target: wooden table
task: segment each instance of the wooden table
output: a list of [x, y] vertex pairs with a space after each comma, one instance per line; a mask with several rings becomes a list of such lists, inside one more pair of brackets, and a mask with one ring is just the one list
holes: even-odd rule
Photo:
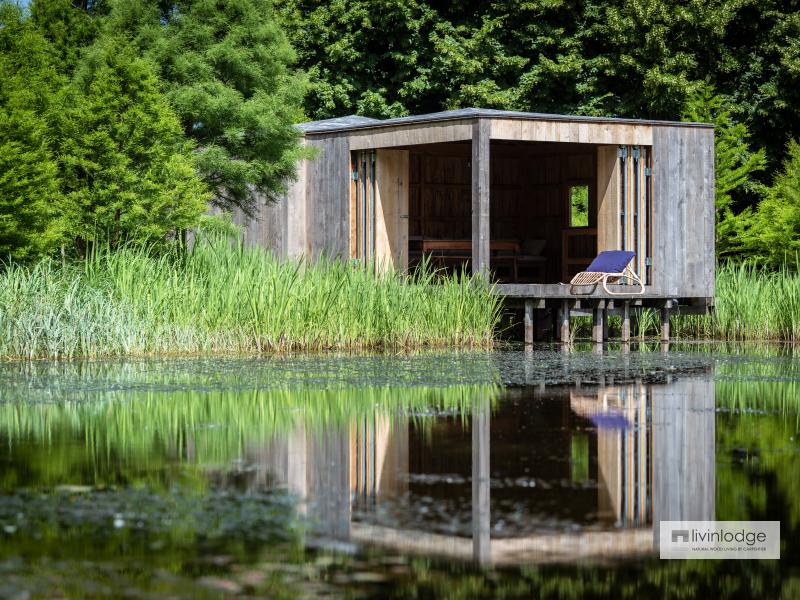
[[[471, 259], [472, 239], [428, 239], [422, 241], [422, 253], [438, 253], [437, 258], [463, 262]], [[517, 240], [490, 240], [490, 253], [498, 251], [511, 253], [506, 255], [493, 256], [491, 260], [495, 262], [508, 262], [511, 268], [513, 280], [517, 281], [517, 256], [520, 251], [520, 245]]]
[[[428, 239], [422, 241], [422, 252], [445, 251], [469, 251], [471, 254], [472, 246], [472, 240], [464, 239]], [[490, 251], [509, 251], [519, 255], [520, 245], [518, 241], [514, 240], [490, 240]]]

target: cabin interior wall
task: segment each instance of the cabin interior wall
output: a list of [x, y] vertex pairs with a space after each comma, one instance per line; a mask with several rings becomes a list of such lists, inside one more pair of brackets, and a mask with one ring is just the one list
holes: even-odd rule
[[[595, 256], [597, 247], [597, 146], [585, 144], [513, 142], [492, 141], [490, 175], [490, 217], [492, 241], [515, 241], [520, 245], [516, 253], [521, 259], [512, 261], [504, 249], [492, 250], [492, 269], [501, 280], [535, 283], [550, 283], [560, 281], [581, 269]], [[409, 158], [409, 199], [408, 222], [409, 255], [412, 266], [420, 260], [425, 240], [466, 240], [471, 238], [471, 147], [469, 143], [446, 143], [411, 148]], [[570, 188], [577, 185], [588, 186], [588, 221], [584, 227], [570, 227]], [[453, 260], [443, 266], [456, 266], [460, 257], [454, 252]]]

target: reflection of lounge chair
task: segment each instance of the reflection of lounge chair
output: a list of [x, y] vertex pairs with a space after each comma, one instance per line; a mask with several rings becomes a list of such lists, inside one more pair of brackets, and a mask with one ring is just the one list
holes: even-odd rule
[[[641, 280], [629, 266], [635, 255], [633, 251], [612, 250], [600, 252], [585, 271], [577, 273], [569, 282], [571, 294], [576, 286], [593, 286], [593, 290], [598, 284], [602, 284], [604, 291], [610, 295], [644, 294], [644, 285]], [[608, 283], [617, 283], [622, 278], [639, 285], [640, 290], [636, 292], [614, 292], [609, 289]]]

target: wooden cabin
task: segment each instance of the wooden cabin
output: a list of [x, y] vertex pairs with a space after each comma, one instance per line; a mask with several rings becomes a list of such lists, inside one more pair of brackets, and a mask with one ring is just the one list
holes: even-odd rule
[[[575, 309], [608, 310], [621, 310], [623, 305], [707, 310], [714, 298], [714, 166], [713, 127], [706, 124], [569, 116], [480, 109], [466, 109], [384, 120], [353, 116], [301, 124], [305, 143], [318, 151], [315, 157], [300, 164], [297, 179], [279, 202], [263, 207], [255, 221], [237, 217], [249, 241], [269, 247], [279, 256], [319, 258], [320, 254], [369, 261], [406, 271], [426, 258], [435, 266], [449, 270], [465, 268], [492, 275], [500, 293], [527, 303], [531, 320], [533, 309], [558, 308], [562, 324]], [[562, 283], [587, 266], [600, 250], [629, 249], [637, 253], [633, 268], [646, 285], [643, 296], [608, 296], [600, 287], [574, 294]], [[618, 286], [619, 292], [634, 292], [634, 287]]]

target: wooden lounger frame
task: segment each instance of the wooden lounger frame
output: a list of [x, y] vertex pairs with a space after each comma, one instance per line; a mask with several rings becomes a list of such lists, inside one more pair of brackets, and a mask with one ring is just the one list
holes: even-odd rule
[[[644, 293], [644, 284], [635, 272], [631, 269], [629, 264], [621, 273], [601, 272], [590, 272], [586, 271], [577, 273], [570, 282], [570, 293], [575, 293], [573, 289], [577, 286], [596, 286], [601, 283], [603, 288], [608, 295], [640, 295]], [[640, 286], [640, 290], [636, 292], [615, 292], [608, 288], [608, 283], [616, 283], [623, 278], [627, 279]]]

